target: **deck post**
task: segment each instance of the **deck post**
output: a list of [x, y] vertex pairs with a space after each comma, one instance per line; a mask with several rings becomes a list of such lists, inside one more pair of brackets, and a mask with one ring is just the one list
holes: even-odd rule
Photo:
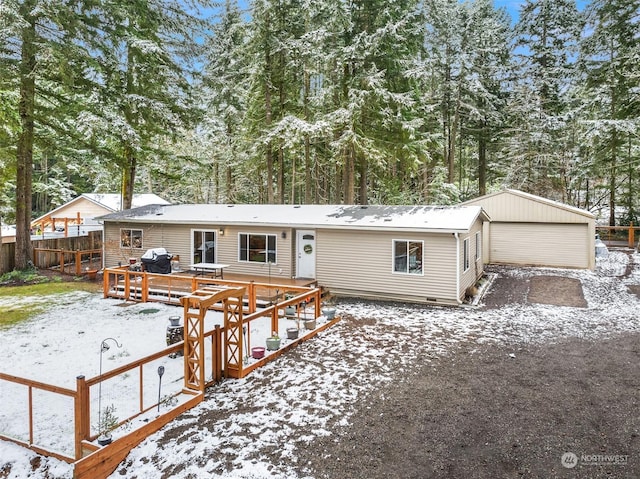
[[254, 313], [257, 309], [257, 303], [256, 292], [255, 281], [251, 280], [248, 287], [248, 301], [249, 313]]
[[80, 250], [76, 250], [75, 253], [75, 265], [76, 263], [75, 272], [76, 276], [80, 276], [81, 274], [81, 255]]
[[76, 393], [74, 398], [75, 442], [75, 460], [83, 458], [83, 451], [82, 442], [90, 437], [90, 420], [89, 397], [89, 389], [86, 384], [85, 376], [81, 375], [76, 377]]
[[314, 315], [315, 313], [315, 318], [318, 318], [321, 314], [321, 292], [320, 288], [317, 288], [315, 294], [314, 302], [315, 304], [315, 310]]
[[635, 239], [634, 236], [634, 231], [635, 233], [633, 222], [631, 221], [629, 226], [628, 239], [628, 247], [632, 249], [634, 248]]

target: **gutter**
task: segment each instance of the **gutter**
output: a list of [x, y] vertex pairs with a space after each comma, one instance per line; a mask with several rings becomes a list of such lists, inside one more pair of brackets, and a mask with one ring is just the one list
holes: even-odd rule
[[458, 305], [462, 304], [459, 294], [460, 288], [460, 250], [459, 233], [455, 231], [454, 235], [456, 242], [456, 285], [455, 298], [458, 304]]
[[102, 224], [109, 223], [127, 223], [138, 224], [147, 223], [178, 225], [200, 225], [204, 226], [217, 225], [240, 227], [287, 228], [296, 229], [335, 230], [350, 231], [364, 231], [418, 233], [457, 234], [469, 232], [468, 228], [447, 228], [388, 226], [348, 225], [281, 223], [238, 222], [219, 219], [213, 219], [204, 221], [200, 220], [196, 221], [180, 220], [176, 221], [170, 220], [164, 220], [158, 221], [158, 218], [136, 218], [102, 219]]

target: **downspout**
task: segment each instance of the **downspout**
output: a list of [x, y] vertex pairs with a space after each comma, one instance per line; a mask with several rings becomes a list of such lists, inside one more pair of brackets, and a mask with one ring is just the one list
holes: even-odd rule
[[458, 304], [463, 304], [459, 297], [460, 285], [460, 252], [459, 233], [455, 231], [454, 235], [456, 242], [456, 286], [455, 297]]

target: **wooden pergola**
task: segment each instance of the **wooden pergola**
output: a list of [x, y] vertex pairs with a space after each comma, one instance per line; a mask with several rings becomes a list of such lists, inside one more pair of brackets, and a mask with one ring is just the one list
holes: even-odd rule
[[180, 299], [184, 309], [184, 373], [185, 388], [196, 391], [204, 392], [206, 383], [204, 359], [205, 353], [205, 340], [204, 319], [207, 312], [211, 306], [217, 303], [223, 303], [225, 331], [225, 351], [224, 356], [225, 370], [238, 368], [242, 370], [242, 332], [243, 298], [246, 291], [246, 287], [235, 287], [220, 289], [199, 289]]

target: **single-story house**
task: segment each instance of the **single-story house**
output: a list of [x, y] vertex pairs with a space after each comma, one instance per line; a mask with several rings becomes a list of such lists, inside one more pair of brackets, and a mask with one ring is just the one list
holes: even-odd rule
[[507, 189], [467, 201], [461, 204], [481, 206], [492, 220], [484, 224], [483, 239], [483, 256], [485, 263], [525, 265], [570, 268], [595, 269], [595, 216], [588, 211], [517, 190]]
[[[72, 225], [82, 225], [86, 227], [95, 226], [88, 229], [100, 229], [102, 225], [93, 218], [121, 210], [121, 194], [91, 193], [85, 193], [75, 198], [32, 221], [32, 228], [35, 230], [56, 232]], [[134, 194], [132, 201], [132, 207], [138, 207], [153, 204], [170, 204], [156, 194]]]
[[379, 299], [450, 304], [459, 304], [464, 300], [466, 291], [483, 273], [481, 239], [482, 225], [489, 219], [480, 206], [432, 207], [428, 206], [257, 205], [228, 205], [193, 204], [189, 205], [153, 205], [109, 214], [100, 218], [104, 225], [104, 262], [106, 267], [127, 264], [130, 258], [139, 258], [147, 249], [164, 248], [173, 255], [178, 255], [181, 269], [190, 269], [192, 264], [203, 262], [228, 265], [223, 273], [249, 274], [273, 278], [312, 278], [335, 294]]

